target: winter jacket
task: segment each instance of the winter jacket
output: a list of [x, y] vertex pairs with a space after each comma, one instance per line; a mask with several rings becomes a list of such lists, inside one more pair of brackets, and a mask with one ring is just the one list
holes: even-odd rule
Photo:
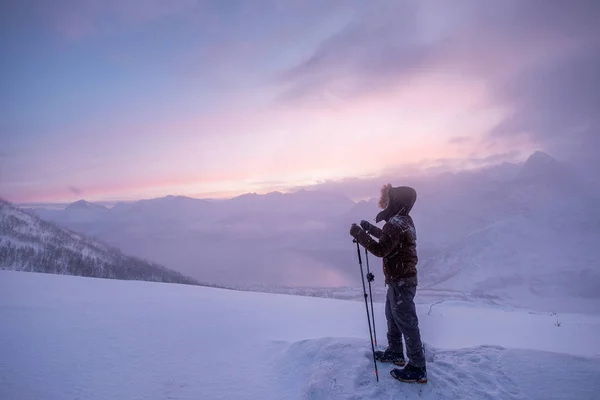
[[[417, 283], [417, 267], [418, 259], [416, 245], [417, 236], [415, 226], [412, 218], [409, 214], [416, 200], [416, 192], [411, 188], [405, 187], [393, 188], [387, 184], [382, 190], [382, 196], [380, 200], [380, 206], [386, 209], [378, 215], [377, 220], [383, 219], [387, 220], [382, 229], [372, 225], [367, 231], [361, 230], [356, 237], [357, 241], [375, 256], [383, 258], [383, 270], [386, 283], [396, 283], [402, 280]], [[371, 235], [379, 240], [374, 240]]]

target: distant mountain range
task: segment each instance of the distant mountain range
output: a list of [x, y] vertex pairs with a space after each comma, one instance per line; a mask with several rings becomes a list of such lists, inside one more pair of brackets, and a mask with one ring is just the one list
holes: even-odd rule
[[[125, 255], [121, 251], [85, 237], [81, 234], [71, 232], [17, 208], [0, 198], [0, 269], [72, 275], [127, 280], [139, 280], [171, 283], [198, 284], [196, 280], [185, 276], [178, 272], [170, 270], [160, 265], [137, 258]], [[103, 208], [81, 202], [77, 202], [69, 207], [67, 212], [79, 212], [90, 209], [99, 210]]]
[[[181, 196], [170, 196], [127, 203], [119, 203], [110, 209], [81, 200], [61, 210], [40, 208], [29, 209], [42, 218], [74, 231], [81, 232], [113, 245], [130, 254], [153, 260], [186, 274], [221, 285], [257, 283], [313, 284], [320, 274], [329, 278], [322, 279], [324, 284], [353, 283], [354, 274], [345, 271], [353, 260], [353, 253], [347, 253], [348, 238], [338, 236], [338, 226], [346, 231], [353, 217], [347, 213], [357, 205], [344, 195], [319, 191], [302, 190], [292, 193], [247, 194], [226, 200], [197, 199]], [[314, 270], [312, 277], [305, 277], [304, 270]]]
[[[418, 199], [412, 212], [417, 228], [419, 258], [419, 278], [422, 286], [434, 290], [455, 290], [507, 298], [519, 296], [549, 296], [549, 288], [555, 287], [554, 293], [583, 298], [599, 298], [600, 282], [600, 223], [597, 194], [582, 182], [571, 167], [542, 152], [535, 152], [522, 164], [503, 164], [478, 170], [411, 178], [391, 183], [395, 185], [411, 185], [417, 189]], [[362, 219], [372, 220], [378, 212], [376, 191], [370, 201], [354, 202], [342, 194], [316, 190], [303, 190], [295, 193], [249, 194], [226, 200], [212, 200], [175, 196], [117, 204], [111, 209], [81, 200], [61, 210], [37, 208], [30, 211], [64, 227], [96, 237], [130, 254], [156, 261], [182, 273], [220, 285], [233, 286], [269, 285], [288, 286], [348, 286], [360, 284], [356, 253], [348, 233], [349, 225]], [[381, 280], [380, 261], [372, 258], [371, 264], [377, 278]]]

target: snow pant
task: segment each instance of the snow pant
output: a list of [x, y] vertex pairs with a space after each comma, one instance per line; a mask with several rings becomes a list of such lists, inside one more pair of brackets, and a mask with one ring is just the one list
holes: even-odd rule
[[406, 345], [406, 351], [408, 359], [408, 363], [419, 368], [426, 365], [414, 300], [417, 286], [416, 279], [408, 279], [406, 280], [393, 283], [389, 283], [386, 300], [385, 311], [388, 326], [387, 337], [390, 350], [397, 352], [403, 352], [403, 335]]

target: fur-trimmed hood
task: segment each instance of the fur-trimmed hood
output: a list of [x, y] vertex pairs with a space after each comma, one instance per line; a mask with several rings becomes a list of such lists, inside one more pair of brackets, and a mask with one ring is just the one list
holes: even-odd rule
[[378, 206], [384, 210], [378, 214], [376, 218], [376, 222], [379, 222], [383, 220], [387, 221], [396, 214], [408, 215], [416, 202], [417, 196], [416, 190], [409, 186], [394, 187], [388, 183], [382, 187]]

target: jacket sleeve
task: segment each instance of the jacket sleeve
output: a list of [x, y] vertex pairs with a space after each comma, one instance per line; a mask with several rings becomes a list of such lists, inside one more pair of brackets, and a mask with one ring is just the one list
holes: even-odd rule
[[374, 225], [371, 225], [370, 229], [369, 227], [368, 233], [378, 239], [380, 239], [383, 233], [382, 229]]
[[394, 240], [394, 236], [391, 231], [386, 224], [381, 232], [381, 234], [378, 241], [375, 240], [368, 235], [365, 231], [361, 230], [356, 239], [363, 246], [370, 252], [377, 257], [381, 257], [382, 258], [390, 254], [397, 246], [397, 240]]

